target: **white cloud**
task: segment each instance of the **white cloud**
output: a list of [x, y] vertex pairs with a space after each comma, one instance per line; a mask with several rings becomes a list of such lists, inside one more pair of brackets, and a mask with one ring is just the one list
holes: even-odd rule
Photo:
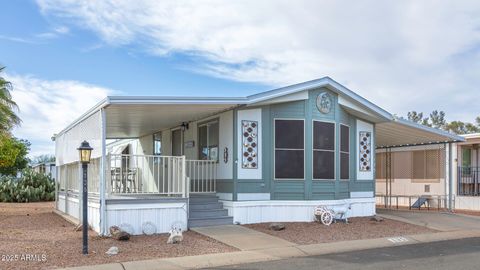
[[45, 32], [35, 35], [37, 38], [46, 39], [53, 39], [58, 37], [61, 35], [69, 34], [70, 30], [68, 27], [64, 26], [56, 26], [58, 27], [54, 27], [51, 31], [47, 32]]
[[307, 1], [289, 1], [285, 0], [259, 1], [250, 0], [240, 1], [209, 0], [205, 1], [138, 1], [36, 0], [44, 16], [53, 16], [93, 31], [105, 42], [113, 46], [134, 45], [140, 46], [152, 54], [163, 56], [173, 53], [189, 54], [203, 59], [203, 64], [192, 69], [208, 74], [241, 81], [257, 82], [278, 86], [325, 76], [329, 76], [346, 85], [372, 101], [392, 112], [405, 115], [408, 110], [430, 111], [438, 108], [446, 111], [449, 118], [473, 121], [474, 116], [480, 114], [479, 110], [472, 110], [474, 100], [480, 100], [480, 4], [476, 1]]
[[13, 131], [14, 135], [20, 138], [27, 139], [32, 142], [32, 150], [30, 154], [32, 156], [43, 154], [54, 154], [54, 144], [51, 140], [52, 135], [60, 131], [86, 111], [108, 95], [114, 92], [113, 90], [76, 81], [64, 80], [45, 80], [31, 76], [13, 75], [7, 74], [6, 79], [12, 82], [13, 86], [12, 96], [18, 105], [20, 110], [19, 115], [22, 120], [22, 125]]

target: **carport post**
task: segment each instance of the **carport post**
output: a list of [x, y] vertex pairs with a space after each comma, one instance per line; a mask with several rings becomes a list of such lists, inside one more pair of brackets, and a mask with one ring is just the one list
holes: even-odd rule
[[452, 211], [453, 197], [452, 190], [453, 190], [452, 171], [453, 158], [452, 157], [452, 144], [453, 143], [449, 142], [448, 147], [448, 163], [449, 161], [448, 168], [448, 173], [449, 189], [448, 197], [449, 201], [448, 206], [449, 211]]
[[106, 115], [105, 110], [103, 107], [101, 110], [101, 140], [102, 152], [100, 168], [101, 168], [100, 175], [99, 191], [100, 197], [100, 225], [99, 223], [100, 231], [100, 235], [104, 236], [107, 235], [106, 209], [106, 204], [105, 200], [106, 192], [106, 174], [107, 170], [106, 145]]

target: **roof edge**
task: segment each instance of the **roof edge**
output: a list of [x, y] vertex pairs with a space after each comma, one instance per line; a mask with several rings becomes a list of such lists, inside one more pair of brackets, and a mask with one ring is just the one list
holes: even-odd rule
[[110, 104], [236, 104], [234, 105], [243, 104], [247, 104], [247, 98], [243, 97], [192, 97], [170, 96], [108, 96]]
[[394, 118], [392, 114], [371, 102], [339, 83], [327, 76], [319, 79], [313, 80], [275, 89], [260, 93], [247, 96], [250, 104], [256, 103], [290, 94], [297, 93], [295, 92], [305, 91], [320, 87], [329, 87], [334, 89], [331, 89], [339, 94], [342, 94], [358, 102], [362, 106], [378, 115], [386, 121], [390, 121]]
[[94, 106], [81, 115], [81, 116], [76, 119], [65, 128], [58, 133], [53, 135], [56, 138], [63, 134], [71, 129], [79, 123], [92, 115], [103, 108], [107, 107], [110, 103], [110, 98], [107, 96], [99, 102]]
[[452, 141], [449, 142], [464, 142], [465, 138], [459, 135], [454, 134], [446, 131], [435, 128], [430, 127], [420, 124], [401, 118], [395, 117], [393, 121], [404, 125], [423, 130], [424, 131], [434, 133], [441, 136], [449, 137]]

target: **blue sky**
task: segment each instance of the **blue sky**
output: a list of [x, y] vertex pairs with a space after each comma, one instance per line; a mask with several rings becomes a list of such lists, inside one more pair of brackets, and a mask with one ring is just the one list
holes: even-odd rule
[[54, 152], [50, 137], [106, 95], [180, 95], [203, 96], [242, 96], [278, 87], [326, 76], [331, 77], [392, 113], [404, 115], [411, 110], [429, 112], [435, 109], [444, 110], [449, 120], [473, 121], [480, 112], [475, 102], [480, 100], [480, 5], [475, 1], [403, 1], [394, 2], [376, 1], [321, 1], [299, 0], [293, 6], [291, 1], [226, 1], [210, 0], [200, 1], [106, 0], [100, 1], [48, 0], [26, 1], [4, 1], [0, 18], [0, 64], [7, 66], [6, 77], [14, 83], [13, 95], [20, 107], [23, 125], [14, 131], [14, 135], [32, 140], [32, 155]]
[[[181, 54], [173, 54], [163, 57], [153, 57], [134, 45], [130, 45], [119, 47], [106, 45], [92, 32], [71, 25], [65, 26], [62, 20], [41, 15], [37, 3], [30, 1], [6, 1], [2, 6], [3, 13], [0, 19], [0, 36], [4, 36], [0, 43], [0, 63], [8, 67], [9, 73], [32, 74], [47, 80], [76, 80], [106, 87], [131, 95], [203, 95], [228, 96], [243, 95], [257, 91], [262, 91], [267, 86], [256, 83], [241, 82], [207, 76], [190, 71], [189, 66], [195, 65], [196, 60]], [[55, 28], [68, 27], [68, 33], [56, 33]], [[15, 42], [4, 37], [22, 39], [26, 42]], [[57, 36], [41, 37], [46, 33], [53, 34]]]

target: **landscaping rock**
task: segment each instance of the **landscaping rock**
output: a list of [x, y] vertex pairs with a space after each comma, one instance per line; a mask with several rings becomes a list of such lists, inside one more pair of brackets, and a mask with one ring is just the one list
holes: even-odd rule
[[271, 223], [269, 226], [270, 229], [276, 231], [284, 230], [285, 229], [285, 225], [281, 223]]
[[106, 254], [111, 256], [116, 255], [117, 255], [119, 251], [118, 247], [114, 246], [110, 247], [106, 253]]
[[113, 238], [120, 241], [126, 241], [130, 239], [130, 234], [122, 230], [117, 226], [112, 226], [109, 228], [112, 238]]
[[369, 220], [377, 222], [383, 222], [384, 220], [385, 219], [379, 216], [375, 215]]
[[183, 237], [182, 230], [180, 229], [174, 228], [170, 231], [170, 235], [167, 241], [167, 244], [175, 244], [179, 243], [183, 241]]
[[[74, 231], [82, 231], [83, 227], [83, 224], [78, 224], [74, 229]], [[90, 225], [88, 226], [89, 230], [92, 230], [92, 228]]]

